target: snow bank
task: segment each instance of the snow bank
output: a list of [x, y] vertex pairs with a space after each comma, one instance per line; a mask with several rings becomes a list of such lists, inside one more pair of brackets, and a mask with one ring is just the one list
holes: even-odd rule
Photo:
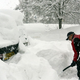
[[[2, 69], [0, 73], [1, 75], [2, 73], [2, 77], [4, 77], [4, 80], [11, 80], [9, 79], [14, 80], [14, 79], [17, 80], [55, 80], [53, 79], [58, 80], [59, 80], [59, 78], [55, 70], [52, 69], [52, 68], [47, 61], [48, 60], [43, 59], [45, 58], [37, 57], [36, 55], [32, 54], [25, 54], [27, 53], [23, 54], [23, 55], [18, 53], [15, 57], [12, 58], [12, 61], [15, 61], [10, 63], [8, 61], [8, 64], [6, 64], [7, 62], [6, 63], [2, 62], [3, 63], [0, 62], [2, 66], [4, 68], [3, 70], [0, 65], [0, 70], [1, 69]], [[4, 73], [6, 75], [3, 76]], [[16, 60], [16, 64], [15, 62]], [[8, 74], [7, 72], [8, 70]]]
[[1, 42], [4, 42], [4, 40], [8, 40], [13, 42], [16, 43], [17, 43], [19, 38], [18, 29], [15, 21], [11, 16], [1, 13], [0, 14], [0, 38]]
[[[61, 79], [64, 80], [72, 80], [77, 79], [76, 76], [77, 78], [77, 74], [76, 67], [67, 69], [64, 73], [63, 70], [63, 69], [71, 64], [71, 63], [73, 59], [73, 54], [74, 54], [72, 50], [71, 43], [71, 42], [65, 40], [66, 38], [66, 36], [67, 32], [72, 31], [73, 31], [77, 34], [80, 34], [80, 27], [75, 25], [73, 25], [77, 27], [65, 28], [60, 30], [56, 30], [45, 31], [45, 32], [40, 34], [40, 35], [38, 34], [39, 37], [35, 36], [37, 35], [35, 33], [33, 38], [33, 35], [31, 39], [31, 37], [29, 37], [29, 41], [30, 45], [29, 48], [30, 52], [33, 52], [33, 54], [38, 54], [36, 55], [44, 58], [49, 61], [49, 62], [53, 69], [55, 69], [60, 77], [65, 78], [69, 78], [67, 79]], [[75, 78], [71, 78], [74, 76], [75, 76]], [[33, 32], [37, 32], [36, 30]], [[48, 38], [49, 40], [47, 43]], [[33, 33], [32, 30], [31, 33]], [[48, 36], [45, 35], [49, 34], [48, 35]], [[42, 37], [43, 41], [41, 39]], [[40, 27], [39, 25], [38, 27]], [[44, 27], [42, 28], [44, 29]], [[27, 28], [26, 29], [27, 31]], [[46, 27], [45, 29], [46, 30]], [[53, 40], [55, 41], [52, 41]]]
[[[57, 24], [49, 24], [37, 23], [27, 23], [29, 24], [24, 24], [24, 26], [28, 29], [30, 30], [28, 31], [35, 31], [33, 30], [37, 31], [35, 30], [41, 31], [45, 30], [49, 31], [52, 30], [56, 30], [57, 29], [58, 30], [59, 29], [59, 25]], [[77, 27], [80, 25], [78, 24], [62, 24], [62, 28], [64, 29]], [[29, 26], [29, 27], [28, 28], [28, 26]]]
[[72, 61], [73, 52], [71, 47], [70, 42], [64, 41], [55, 41], [47, 42], [34, 39], [30, 38], [29, 39], [30, 46], [33, 48], [30, 49], [32, 53], [33, 51], [34, 54], [38, 54], [37, 55], [44, 58], [48, 60], [50, 64], [53, 68], [54, 69], [58, 72], [59, 75], [63, 69], [67, 66], [70, 65], [70, 64]]
[[[33, 54], [28, 54], [28, 55], [26, 55], [24, 54], [23, 56], [25, 55], [25, 57], [22, 58], [21, 61], [19, 62], [19, 64], [27, 64], [30, 67], [30, 66], [33, 67], [31, 68], [31, 72], [30, 73], [29, 72], [26, 73], [33, 75], [33, 77], [30, 80], [39, 80], [40, 79], [40, 80], [53, 80], [55, 78], [55, 80], [57, 80], [59, 79], [57, 73], [51, 67], [49, 64], [44, 58], [40, 58]], [[24, 62], [25, 59], [26, 63]], [[34, 73], [36, 73], [34, 74]], [[35, 75], [35, 74], [37, 74]], [[47, 76], [47, 75], [49, 75]], [[30, 76], [30, 75], [29, 76]]]
[[[20, 42], [19, 41], [20, 38], [24, 44], [25, 41], [25, 37], [27, 40], [27, 34], [24, 35], [24, 31], [26, 31], [22, 28], [23, 22], [23, 14], [20, 12], [15, 10], [11, 10], [5, 9], [7, 10], [2, 9], [1, 11], [0, 9], [0, 41], [3, 43], [0, 43], [0, 47], [5, 47], [6, 45], [10, 45], [16, 43]], [[23, 40], [21, 38], [22, 36]], [[22, 32], [21, 34], [19, 33]]]
[[8, 15], [14, 18], [17, 25], [23, 25], [23, 20], [24, 16], [20, 11], [14, 10], [5, 9], [1, 9], [0, 12]]
[[7, 64], [0, 60], [0, 80], [15, 80], [13, 79], [15, 78], [11, 79], [13, 77], [11, 73], [10, 74], [10, 69], [8, 65], [9, 64]]
[[35, 32], [33, 33], [38, 32], [36, 33], [41, 32], [42, 32], [46, 30], [47, 30], [46, 24], [40, 23], [30, 23], [28, 24], [24, 24], [24, 28], [25, 28], [27, 32]]
[[19, 29], [19, 35], [20, 39], [23, 43], [28, 42], [28, 38], [27, 31], [21, 26]]
[[67, 33], [70, 31], [74, 31], [75, 33], [80, 34], [80, 30], [79, 32], [80, 28], [80, 26], [77, 24], [73, 25], [75, 24], [63, 24], [63, 28], [62, 29], [58, 29], [58, 24], [44, 24], [38, 23], [36, 24], [24, 24], [24, 27], [22, 27], [26, 30], [27, 34], [33, 38], [35, 38], [46, 41], [57, 41], [55, 40], [59, 41], [63, 41], [64, 40], [65, 41]]

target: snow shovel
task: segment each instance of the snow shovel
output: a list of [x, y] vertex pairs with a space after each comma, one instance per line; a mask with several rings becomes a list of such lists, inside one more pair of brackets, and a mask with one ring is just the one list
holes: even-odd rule
[[64, 71], [72, 66], [70, 65], [64, 69], [62, 70]]

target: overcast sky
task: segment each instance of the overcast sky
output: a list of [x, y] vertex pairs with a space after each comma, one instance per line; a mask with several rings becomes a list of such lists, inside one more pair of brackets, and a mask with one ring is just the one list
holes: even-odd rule
[[18, 3], [19, 5], [19, 0], [0, 0], [0, 9], [14, 9], [15, 8]]

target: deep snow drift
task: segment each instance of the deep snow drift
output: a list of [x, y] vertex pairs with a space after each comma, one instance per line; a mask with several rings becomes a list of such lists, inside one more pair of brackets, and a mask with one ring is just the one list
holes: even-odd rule
[[[22, 17], [19, 22], [19, 23], [17, 22], [17, 18], [14, 17], [8, 13], [6, 9], [6, 12], [4, 11], [3, 10], [0, 14], [0, 18], [3, 18], [0, 20], [1, 22], [0, 36], [1, 34], [0, 40], [3, 42], [1, 46], [0, 44], [1, 47], [5, 46], [6, 43], [7, 45], [11, 44], [6, 41], [10, 41], [11, 43], [20, 41], [19, 42], [19, 46], [20, 52], [17, 54], [13, 56], [7, 61], [4, 62], [0, 60], [0, 71], [1, 77], [0, 75], [0, 80], [78, 80], [76, 73], [76, 65], [74, 68], [70, 68], [64, 72], [62, 70], [72, 62], [73, 56], [73, 52], [71, 47], [70, 42], [65, 40], [66, 39], [66, 35], [68, 31], [74, 31], [79, 34], [80, 33], [79, 30], [80, 30], [79, 25], [63, 25], [63, 29], [59, 30], [57, 26], [58, 25], [48, 24], [40, 24], [42, 23], [36, 24], [24, 24], [23, 26], [21, 19], [22, 21]], [[27, 39], [28, 37], [28, 46], [25, 46], [23, 43], [23, 37], [24, 35]], [[17, 15], [19, 15], [19, 13], [15, 12], [16, 11], [12, 11], [8, 10], [13, 13], [15, 13], [15, 17]], [[6, 24], [3, 23], [5, 22]], [[8, 21], [8, 25], [7, 23]], [[21, 25], [20, 23], [21, 21]], [[18, 23], [18, 25], [16, 24]], [[16, 28], [16, 32], [15, 30]], [[21, 15], [21, 12], [20, 14]]]

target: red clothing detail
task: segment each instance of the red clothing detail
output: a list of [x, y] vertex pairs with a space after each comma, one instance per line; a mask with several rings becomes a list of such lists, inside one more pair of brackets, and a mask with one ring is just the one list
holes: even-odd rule
[[75, 61], [76, 63], [78, 56], [78, 54], [75, 48], [74, 43], [74, 38], [79, 38], [80, 40], [80, 35], [74, 35], [74, 37], [71, 43], [74, 53], [73, 61]]

